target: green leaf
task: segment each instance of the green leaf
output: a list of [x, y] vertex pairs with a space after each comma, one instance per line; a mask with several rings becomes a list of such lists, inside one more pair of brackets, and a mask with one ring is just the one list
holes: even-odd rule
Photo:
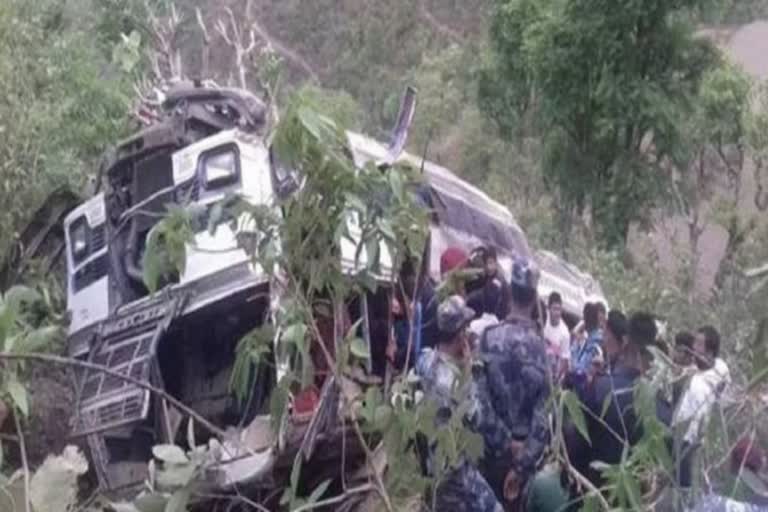
[[393, 229], [392, 224], [389, 220], [381, 219], [378, 224], [379, 230], [384, 237], [390, 241], [395, 241], [397, 238]]
[[345, 337], [347, 340], [352, 339], [357, 332], [359, 328], [362, 324], [364, 320], [362, 317], [360, 318], [354, 322], [348, 330]]
[[221, 222], [223, 215], [223, 204], [220, 202], [216, 202], [211, 209], [209, 216], [207, 229], [210, 235], [214, 235], [216, 232], [218, 227]]
[[13, 310], [18, 312], [25, 305], [29, 305], [37, 302], [41, 300], [41, 295], [34, 289], [21, 285], [17, 285], [10, 288], [5, 294], [5, 303], [9, 305]]
[[279, 501], [279, 505], [284, 506], [289, 504], [292, 500], [292, 495], [291, 490], [288, 486], [284, 491]]
[[35, 329], [24, 337], [23, 343], [16, 347], [17, 349], [28, 352], [37, 352], [46, 349], [56, 340], [61, 338], [64, 334], [63, 330], [58, 326], [48, 326], [43, 328]]
[[187, 429], [187, 442], [190, 449], [194, 449], [196, 447], [196, 443], [194, 427], [194, 421], [191, 416], [188, 420]]
[[109, 506], [116, 512], [142, 512], [137, 508], [133, 504], [124, 502], [118, 503], [110, 503]]
[[57, 512], [71, 510], [76, 506], [78, 491], [78, 478], [87, 472], [88, 464], [85, 457], [79, 449], [73, 446], [67, 446], [61, 455], [55, 456], [48, 456], [32, 477], [30, 483], [30, 500], [36, 512]]
[[301, 461], [298, 457], [294, 462], [290, 478], [290, 482], [291, 486], [294, 490], [297, 489], [300, 475], [301, 471]]
[[27, 416], [29, 411], [28, 404], [28, 396], [26, 388], [16, 379], [15, 375], [11, 375], [6, 383], [6, 389], [11, 397], [12, 400], [15, 405], [24, 416]]
[[641, 493], [639, 482], [637, 480], [630, 472], [624, 472], [622, 478], [622, 482], [629, 505], [635, 510], [642, 510]]
[[150, 493], [138, 497], [134, 502], [135, 507], [141, 512], [164, 512], [168, 499], [168, 498], [159, 493]]
[[400, 172], [393, 172], [391, 171], [387, 173], [389, 180], [391, 190], [395, 197], [401, 197], [404, 191], [404, 182], [402, 176]]
[[152, 448], [152, 453], [157, 459], [170, 464], [185, 464], [189, 463], [189, 459], [181, 448], [175, 445], [166, 444], [164, 445], [157, 445]]
[[4, 302], [0, 298], [0, 339], [4, 339], [4, 350], [8, 352], [8, 339], [16, 321], [15, 312]]
[[295, 345], [301, 350], [304, 346], [305, 338], [307, 331], [307, 327], [303, 324], [292, 324], [287, 327], [283, 333], [282, 338], [286, 341]]
[[747, 388], [747, 393], [751, 392], [757, 387], [763, 383], [768, 377], [768, 366], [758, 371], [754, 377], [749, 381]]
[[301, 470], [301, 458], [297, 456], [294, 460], [290, 477], [290, 486], [285, 491], [280, 501], [280, 505], [286, 505], [293, 502], [296, 496]]
[[604, 419], [611, 404], [613, 400], [613, 395], [611, 394], [607, 394], [603, 401], [601, 409], [601, 414], [599, 418]]
[[583, 503], [581, 510], [581, 512], [600, 512], [602, 508], [599, 499], [595, 496], [590, 494], [585, 497]]
[[578, 431], [587, 442], [591, 445], [591, 440], [590, 440], [585, 417], [582, 408], [582, 406], [577, 396], [571, 391], [563, 391], [563, 402], [570, 417]]
[[307, 503], [310, 504], [316, 503], [324, 494], [328, 488], [331, 483], [331, 479], [327, 479], [320, 484], [315, 488], [307, 499]]
[[374, 414], [373, 421], [374, 425], [377, 430], [385, 430], [389, 425], [392, 418], [393, 412], [391, 407], [387, 404], [383, 404], [376, 407]]
[[354, 356], [358, 358], [367, 360], [370, 356], [369, 347], [365, 340], [359, 337], [356, 337], [351, 340], [350, 347], [351, 352]]
[[375, 386], [370, 386], [366, 391], [361, 412], [363, 419], [367, 422], [372, 424], [375, 420], [376, 410], [382, 403], [382, 394], [380, 389]]
[[196, 473], [196, 469], [195, 465], [191, 463], [185, 464], [173, 464], [169, 463], [157, 471], [156, 478], [158, 488], [165, 490], [175, 489], [189, 485], [192, 481]]
[[21, 334], [16, 334], [14, 335], [6, 335], [4, 343], [4, 351], [9, 353], [14, 351], [18, 342], [21, 338]]
[[354, 194], [350, 193], [346, 195], [346, 200], [348, 207], [357, 212], [363, 212], [368, 211], [365, 202], [358, 196]]
[[273, 432], [277, 433], [280, 427], [282, 421], [287, 412], [288, 406], [289, 394], [288, 387], [291, 381], [291, 377], [287, 375], [282, 378], [278, 384], [273, 390], [270, 397], [269, 409], [270, 413], [270, 419], [272, 424]]
[[375, 271], [380, 267], [380, 244], [378, 239], [374, 237], [369, 239], [366, 243], [367, 263], [367, 267]]
[[181, 489], [173, 494], [166, 505], [164, 512], [186, 512], [190, 499], [190, 491], [187, 489]]

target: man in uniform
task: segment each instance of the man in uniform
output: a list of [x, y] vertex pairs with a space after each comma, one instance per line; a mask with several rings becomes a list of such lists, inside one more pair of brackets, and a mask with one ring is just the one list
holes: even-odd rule
[[[437, 420], [438, 426], [445, 425], [462, 400], [472, 400], [475, 396], [469, 391], [473, 385], [471, 379], [462, 379], [463, 375], [468, 377], [471, 363], [467, 327], [475, 316], [475, 311], [468, 307], [461, 296], [452, 295], [440, 304], [437, 311], [438, 341], [435, 348], [426, 348], [416, 365], [416, 372], [420, 377], [425, 399], [435, 401], [438, 407]], [[435, 469], [433, 453], [427, 456], [427, 470], [431, 477], [437, 477], [434, 510], [462, 512], [504, 512], [493, 491], [476, 467], [463, 456], [455, 466]]]
[[511, 505], [521, 499], [526, 484], [534, 474], [549, 440], [550, 429], [546, 404], [550, 394], [550, 376], [545, 344], [537, 324], [532, 318], [537, 302], [538, 270], [525, 259], [516, 259], [513, 264], [510, 287], [511, 298], [508, 316], [501, 323], [486, 330], [480, 341], [478, 349], [479, 366], [475, 373], [479, 409], [474, 416], [475, 429], [484, 437], [485, 454], [481, 467], [482, 472], [500, 500]]

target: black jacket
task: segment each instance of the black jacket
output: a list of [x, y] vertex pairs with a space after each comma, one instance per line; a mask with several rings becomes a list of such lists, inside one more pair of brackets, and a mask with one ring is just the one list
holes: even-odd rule
[[[591, 443], [587, 442], [578, 432], [573, 424], [566, 425], [564, 434], [571, 464], [599, 488], [603, 484], [599, 471], [590, 465], [595, 461], [600, 461], [610, 464], [620, 463], [625, 443], [634, 446], [641, 438], [643, 434], [641, 423], [635, 412], [634, 401], [634, 390], [641, 373], [637, 370], [618, 365], [611, 373], [598, 376], [589, 387], [577, 387], [576, 391], [586, 408], [585, 417]], [[656, 403], [656, 414], [658, 419], [667, 426], [671, 424], [672, 410], [669, 404], [658, 397]], [[608, 405], [601, 422], [600, 419], [605, 404]]]
[[467, 299], [467, 305], [475, 311], [478, 317], [485, 313], [497, 316], [501, 321], [507, 316], [511, 294], [510, 289], [510, 285], [501, 278], [497, 277], [491, 278], [485, 277], [480, 285], [469, 288]]

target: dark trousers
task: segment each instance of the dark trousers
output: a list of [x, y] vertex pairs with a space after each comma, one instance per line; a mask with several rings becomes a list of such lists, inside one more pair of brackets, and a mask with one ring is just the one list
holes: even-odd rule
[[690, 488], [692, 485], [694, 463], [698, 446], [690, 444], [687, 442], [683, 442], [679, 447], [679, 451], [675, 454], [676, 474], [678, 485], [682, 488]]

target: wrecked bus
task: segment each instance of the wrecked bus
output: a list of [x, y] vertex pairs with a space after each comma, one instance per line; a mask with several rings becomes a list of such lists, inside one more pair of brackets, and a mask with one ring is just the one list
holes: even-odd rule
[[[337, 402], [332, 399], [334, 385], [368, 386], [377, 382], [362, 375], [358, 382], [332, 383], [328, 379], [309, 415], [295, 413], [273, 433], [264, 407], [281, 369], [265, 366], [255, 373], [252, 396], [243, 404], [236, 400], [229, 386], [237, 343], [247, 333], [269, 321], [280, 303], [268, 276], [238, 245], [237, 234], [224, 224], [212, 233], [202, 227], [187, 247], [183, 271], [152, 294], [144, 283], [142, 263], [149, 232], [166, 213], [167, 204], [192, 205], [205, 210], [233, 193], [251, 203], [271, 205], [299, 185], [292, 175], [274, 162], [266, 137], [265, 106], [247, 91], [182, 84], [167, 92], [161, 120], [117, 145], [103, 160], [97, 192], [67, 214], [64, 224], [68, 310], [71, 318], [68, 334], [68, 354], [161, 388], [208, 420], [232, 432], [212, 482], [221, 489], [243, 484], [268, 488], [285, 475], [299, 450], [321, 479], [339, 466], [326, 463], [341, 456], [336, 438], [347, 433], [335, 423]], [[76, 407], [72, 420], [72, 436], [86, 437], [100, 486], [105, 492], [129, 494], [144, 482], [153, 445], [176, 441], [184, 415], [142, 387], [97, 371], [80, 371], [76, 376]], [[429, 273], [437, 279], [439, 254], [448, 246], [457, 245], [470, 250], [481, 245], [497, 247], [502, 268], [509, 273], [513, 254], [531, 255], [525, 236], [508, 209], [440, 166], [401, 152], [413, 108], [413, 98], [405, 101], [388, 147], [360, 134], [348, 133], [350, 154], [358, 166], [372, 160], [384, 168], [401, 159], [423, 169], [424, 185], [420, 193], [425, 207], [430, 209], [430, 231], [426, 252]], [[350, 300], [351, 319], [386, 317], [391, 294], [386, 286], [394, 269], [382, 248], [380, 291]], [[364, 330], [365, 341], [373, 348], [387, 343], [390, 330], [386, 327]], [[341, 256], [350, 273], [362, 264], [347, 245]], [[347, 455], [355, 450], [350, 442]]]

